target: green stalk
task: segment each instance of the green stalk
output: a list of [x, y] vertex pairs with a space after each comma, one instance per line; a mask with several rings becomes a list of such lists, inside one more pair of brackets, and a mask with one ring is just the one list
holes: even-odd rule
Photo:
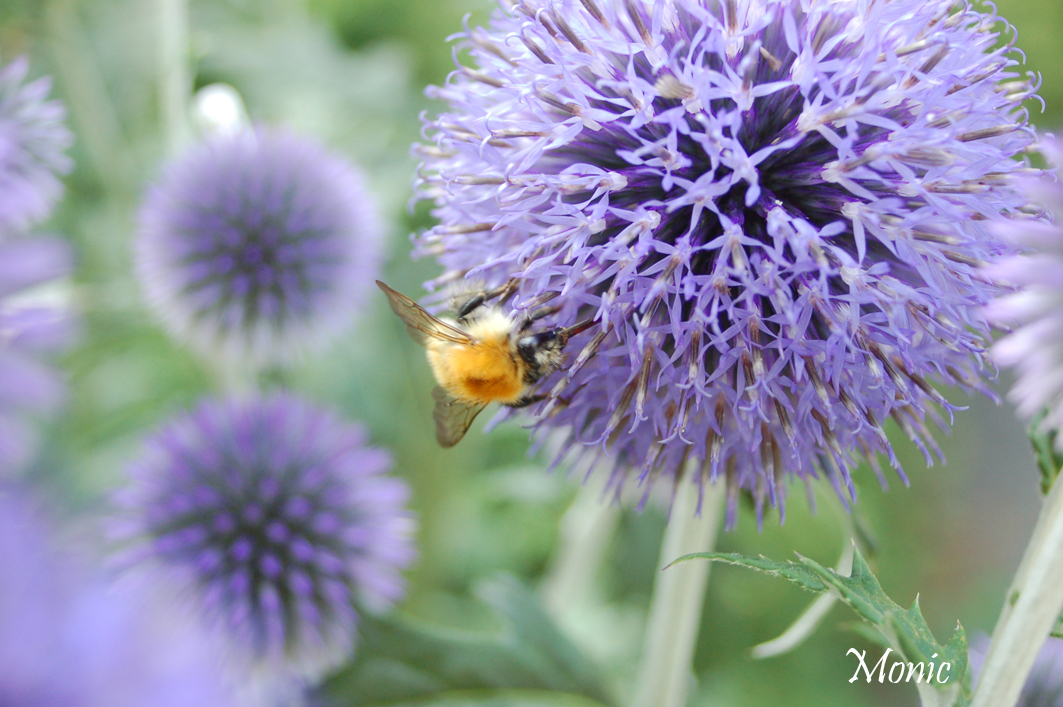
[[1015, 704], [1039, 651], [1063, 609], [1063, 484], [1056, 482], [1045, 501], [1031, 540], [1026, 549], [1014, 582], [1006, 598], [972, 702], [970, 707], [996, 707]]
[[192, 84], [189, 67], [189, 24], [187, 0], [156, 0], [158, 4], [159, 60], [158, 69], [160, 122], [168, 154], [174, 154], [190, 140], [189, 118], [189, 97]]
[[73, 121], [77, 128], [78, 139], [88, 156], [91, 168], [105, 188], [121, 192], [132, 188], [134, 169], [129, 157], [130, 152], [122, 134], [117, 113], [106, 88], [106, 84], [91, 44], [85, 34], [77, 13], [77, 6], [70, 0], [53, 0], [46, 5], [44, 14], [48, 43]]
[[544, 578], [541, 589], [545, 608], [564, 625], [569, 625], [593, 603], [594, 581], [600, 569], [604, 556], [613, 537], [620, 517], [620, 507], [609, 498], [603, 498], [603, 492], [597, 480], [581, 485], [574, 501], [561, 520], [557, 548]]
[[[711, 562], [687, 562], [669, 568], [658, 575], [653, 594], [643, 650], [632, 707], [681, 707], [685, 705], [690, 684], [693, 655], [701, 620], [703, 601]], [[721, 483], [706, 486], [700, 517], [696, 515], [699, 490], [693, 483], [682, 483], [677, 490], [661, 549], [660, 561], [662, 568], [687, 553], [713, 551], [723, 511], [726, 495], [725, 485]]]

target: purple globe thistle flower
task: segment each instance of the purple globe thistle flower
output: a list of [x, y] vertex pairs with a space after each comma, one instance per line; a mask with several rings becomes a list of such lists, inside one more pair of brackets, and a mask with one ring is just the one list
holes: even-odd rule
[[20, 230], [47, 217], [62, 191], [62, 185], [55, 175], [67, 173], [73, 164], [63, 152], [73, 143], [73, 137], [64, 124], [65, 110], [61, 102], [45, 100], [52, 86], [48, 77], [25, 84], [29, 61], [22, 57], [0, 68], [0, 234]]
[[7, 707], [178, 707], [194, 704], [209, 707], [238, 707], [232, 690], [228, 686], [208, 637], [173, 612], [173, 604], [163, 595], [142, 583], [127, 582], [118, 587], [91, 569], [87, 556], [59, 548], [53, 527], [23, 489], [0, 484], [0, 560], [4, 568], [4, 581], [0, 583], [0, 703]]
[[351, 648], [356, 617], [355, 600], [382, 607], [400, 598], [404, 590], [400, 570], [413, 559], [411, 515], [404, 508], [409, 489], [400, 480], [384, 475], [391, 462], [386, 451], [366, 446], [366, 431], [289, 395], [276, 394], [243, 402], [206, 400], [192, 413], [179, 416], [149, 440], [148, 454], [132, 468], [133, 483], [120, 500], [130, 516], [123, 532], [145, 541], [137, 556], [159, 566], [181, 586], [193, 588], [207, 620], [232, 646], [234, 663], [247, 667], [266, 666], [271, 672], [310, 676], [342, 659]]
[[[1003, 224], [998, 231], [1021, 252], [1004, 259], [986, 270], [988, 276], [1013, 286], [1013, 291], [1002, 295], [987, 307], [986, 313], [991, 321], [1013, 330], [995, 344], [991, 352], [998, 363], [1017, 369], [1017, 380], [1009, 395], [1023, 417], [1031, 418], [1047, 409], [1040, 425], [1047, 430], [1063, 430], [1063, 229], [1058, 220], [1063, 212], [1063, 184], [1046, 178], [1025, 182], [1028, 192], [1035, 202], [1044, 206], [1052, 216], [1052, 220], [1029, 220]], [[1055, 167], [1063, 165], [1063, 143], [1053, 138], [1041, 144], [1041, 150]], [[1063, 436], [1057, 436], [1057, 444], [1063, 445]]]
[[1029, 168], [1016, 159], [1036, 139], [1019, 104], [1037, 88], [1015, 73], [1011, 45], [998, 48], [997, 17], [945, 0], [799, 2], [795, 0], [503, 0], [490, 25], [460, 34], [473, 66], [461, 66], [434, 95], [451, 108], [427, 124], [418, 196], [434, 201], [441, 224], [419, 237], [419, 253], [436, 255], [447, 270], [433, 285], [464, 277], [516, 284], [519, 305], [559, 304], [559, 325], [595, 316], [600, 326], [572, 343], [571, 367], [546, 381], [537, 427], [568, 429], [567, 448], [615, 456], [612, 480], [617, 490], [633, 475], [648, 489], [660, 475], [679, 481], [688, 460], [701, 460], [696, 483], [727, 478], [731, 523], [739, 488], [782, 509], [785, 481], [827, 476], [843, 499], [855, 496], [849, 472], [861, 458], [882, 455], [899, 466], [882, 427], [891, 417], [931, 462], [935, 444], [924, 424], [931, 402], [951, 410], [931, 381], [983, 390], [979, 377], [987, 326], [978, 308], [997, 291], [978, 270], [1005, 250], [986, 225], [1025, 207], [1011, 176]]
[[171, 330], [208, 354], [217, 352], [262, 363], [284, 361], [316, 344], [347, 324], [362, 302], [380, 264], [382, 229], [360, 171], [313, 141], [282, 131], [260, 129], [215, 137], [169, 165], [144, 202], [136, 250], [138, 275], [149, 298]]
[[34, 449], [35, 430], [32, 422], [55, 410], [64, 398], [65, 386], [57, 371], [42, 360], [42, 354], [53, 352], [65, 345], [72, 336], [73, 328], [69, 312], [44, 297], [35, 297], [31, 291], [69, 273], [72, 259], [68, 244], [58, 239], [37, 237], [0, 242], [0, 478], [22, 466]]

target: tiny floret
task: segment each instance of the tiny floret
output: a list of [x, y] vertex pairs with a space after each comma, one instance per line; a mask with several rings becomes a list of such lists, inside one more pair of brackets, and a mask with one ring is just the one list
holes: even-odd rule
[[537, 386], [545, 401], [531, 408], [539, 431], [567, 429], [566, 451], [609, 460], [615, 490], [633, 478], [648, 492], [659, 478], [727, 483], [731, 523], [740, 493], [752, 493], [760, 515], [769, 504], [781, 510], [788, 481], [827, 478], [845, 502], [856, 497], [849, 472], [861, 460], [884, 456], [901, 473], [884, 429], [890, 418], [931, 460], [937, 449], [925, 423], [953, 410], [934, 384], [985, 390], [982, 372], [988, 325], [979, 309], [999, 291], [980, 271], [1009, 250], [990, 225], [1023, 213], [1027, 198], [1014, 186], [1015, 174], [1032, 170], [1021, 156], [1036, 140], [1021, 103], [1036, 94], [1037, 78], [1021, 75], [1002, 19], [955, 0], [833, 0], [503, 0], [488, 27], [467, 28], [459, 37], [459, 69], [429, 94], [447, 105], [426, 123], [417, 194], [433, 203], [440, 224], [419, 236], [419, 254], [435, 256], [446, 270], [433, 286], [465, 278], [512, 285], [511, 309], [557, 306], [556, 327], [591, 318], [598, 324], [569, 343], [569, 363]]
[[309, 139], [279, 130], [260, 129], [216, 136], [170, 164], [147, 196], [141, 212], [136, 251], [138, 276], [149, 300], [174, 334], [188, 341], [206, 355], [221, 355], [262, 364], [284, 362], [314, 347], [346, 325], [359, 308], [379, 268], [382, 232], [375, 206], [359, 169]]
[[62, 193], [62, 185], [57, 176], [69, 172], [73, 163], [64, 151], [73, 143], [73, 136], [64, 123], [65, 109], [59, 101], [46, 99], [51, 87], [50, 79], [46, 77], [25, 84], [29, 61], [19, 58], [0, 68], [0, 236], [21, 231], [46, 218]]
[[131, 468], [132, 484], [120, 496], [126, 519], [119, 527], [134, 542], [129, 555], [186, 588], [207, 621], [230, 646], [234, 665], [311, 678], [345, 657], [353, 645], [357, 605], [382, 608], [401, 597], [404, 585], [399, 571], [413, 559], [412, 520], [404, 505], [409, 491], [403, 482], [385, 474], [391, 459], [385, 451], [367, 446], [365, 430], [287, 394], [275, 394], [244, 401], [205, 401], [192, 412], [177, 417], [149, 439], [147, 453]]

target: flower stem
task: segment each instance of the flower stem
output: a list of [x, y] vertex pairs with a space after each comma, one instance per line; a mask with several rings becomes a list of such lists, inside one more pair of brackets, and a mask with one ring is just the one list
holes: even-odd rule
[[188, 109], [191, 80], [188, 64], [189, 50], [189, 25], [187, 0], [157, 0], [159, 25], [159, 108], [163, 134], [168, 152], [174, 155], [189, 139]]
[[129, 157], [130, 151], [123, 136], [117, 112], [107, 90], [104, 77], [91, 44], [86, 37], [75, 6], [71, 0], [55, 0], [45, 4], [45, 21], [49, 39], [48, 44], [74, 120], [77, 126], [78, 138], [85, 150], [92, 169], [105, 187], [124, 191], [133, 182], [134, 169]]
[[1063, 609], [1063, 484], [1056, 482], [1046, 499], [1032, 537], [1005, 601], [972, 702], [972, 707], [991, 707], [1015, 704], [1040, 649]]
[[[752, 657], [761, 659], [778, 656], [791, 651], [805, 642], [818, 627], [823, 618], [827, 615], [838, 599], [838, 595], [832, 592], [825, 592], [815, 599], [799, 617], [784, 633], [773, 639], [754, 646], [751, 651]], [[850, 576], [856, 546], [852, 537], [847, 534], [841, 556], [835, 566], [835, 571], [842, 576]]]
[[620, 518], [620, 507], [604, 496], [599, 483], [583, 483], [571, 506], [562, 518], [558, 546], [542, 585], [544, 605], [556, 617], [566, 624], [578, 612], [582, 612], [592, 601], [594, 581]]
[[[688, 562], [669, 568], [658, 576], [655, 584], [645, 638], [643, 653], [632, 707], [681, 707], [685, 705], [690, 682], [693, 655], [701, 620], [703, 600], [711, 562]], [[685, 554], [713, 550], [726, 495], [724, 483], [713, 484], [706, 487], [700, 515], [696, 515], [699, 492], [694, 484], [682, 483], [677, 490], [662, 544], [660, 560], [663, 567]]]

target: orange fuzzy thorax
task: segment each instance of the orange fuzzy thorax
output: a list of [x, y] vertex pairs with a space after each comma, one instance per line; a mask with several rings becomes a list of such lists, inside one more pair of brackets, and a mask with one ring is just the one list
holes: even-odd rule
[[429, 362], [437, 382], [453, 397], [464, 402], [513, 404], [518, 401], [525, 391], [522, 364], [512, 348], [509, 334], [511, 327], [507, 318], [497, 321], [492, 316], [485, 321], [475, 323], [467, 330], [478, 342], [470, 346], [440, 342], [430, 347], [427, 353]]

